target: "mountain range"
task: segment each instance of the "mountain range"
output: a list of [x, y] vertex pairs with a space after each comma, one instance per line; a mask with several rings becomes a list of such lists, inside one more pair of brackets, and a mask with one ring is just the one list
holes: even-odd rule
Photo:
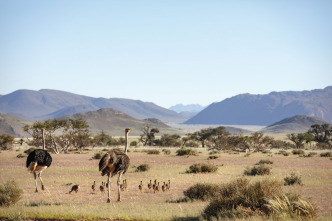
[[39, 91], [27, 90], [18, 90], [9, 94], [0, 96], [0, 113], [6, 114], [29, 120], [39, 120], [52, 119], [67, 115], [97, 110], [103, 108], [112, 108], [122, 112], [134, 118], [141, 119], [152, 118], [156, 118], [165, 122], [182, 122], [187, 119], [171, 110], [158, 106], [151, 102], [144, 102], [139, 100], [135, 100], [118, 98], [95, 98], [62, 91], [44, 89]]
[[252, 125], [270, 125], [283, 119], [286, 118], [297, 115], [305, 115], [318, 117], [328, 122], [332, 122], [332, 85], [323, 89], [319, 89], [308, 91], [296, 91], [274, 92], [263, 95], [241, 94], [210, 105], [193, 117], [185, 122], [185, 124], [205, 124]]

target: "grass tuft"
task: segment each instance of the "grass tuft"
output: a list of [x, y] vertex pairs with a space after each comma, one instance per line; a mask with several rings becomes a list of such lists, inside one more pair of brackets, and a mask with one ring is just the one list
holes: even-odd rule
[[273, 161], [267, 159], [265, 160], [261, 160], [257, 163], [254, 165], [258, 165], [269, 164], [273, 164]]
[[186, 197], [191, 200], [198, 200], [207, 201], [211, 199], [215, 196], [216, 196], [220, 188], [219, 187], [217, 184], [206, 184], [198, 183], [200, 184], [196, 184], [190, 187], [186, 190], [183, 192], [185, 196]]
[[323, 157], [332, 157], [332, 152], [323, 152], [325, 153], [321, 153], [320, 156]]
[[189, 156], [193, 155], [191, 156], [195, 156], [197, 155], [197, 151], [190, 149], [186, 149], [182, 148], [176, 151], [178, 157], [179, 156], [185, 156], [185, 155]]
[[143, 164], [139, 165], [136, 169], [136, 172], [145, 172], [150, 170], [150, 165], [148, 164]]
[[284, 185], [293, 185], [295, 184], [302, 185], [302, 179], [300, 175], [295, 175], [297, 174], [293, 173], [291, 175], [284, 178]]

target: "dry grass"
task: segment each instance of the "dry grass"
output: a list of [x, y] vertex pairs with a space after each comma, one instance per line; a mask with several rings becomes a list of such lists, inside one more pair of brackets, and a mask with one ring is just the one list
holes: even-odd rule
[[[206, 183], [217, 184], [226, 183], [241, 177], [245, 168], [254, 164], [263, 159], [273, 159], [271, 178], [280, 181], [289, 174], [290, 169], [300, 174], [305, 186], [283, 186], [284, 191], [300, 193], [303, 199], [308, 199], [318, 207], [318, 216], [325, 220], [332, 219], [332, 209], [330, 195], [332, 191], [332, 161], [322, 157], [300, 158], [294, 155], [286, 157], [282, 155], [275, 155], [271, 157], [258, 153], [254, 153], [249, 157], [243, 157], [245, 153], [235, 154], [220, 153], [219, 159], [213, 160], [214, 165], [219, 165], [217, 173], [195, 174], [183, 173], [189, 166], [195, 163], [208, 163], [209, 151], [199, 149], [200, 154], [194, 157], [177, 156], [173, 149], [170, 155], [149, 155], [145, 153], [132, 151], [128, 154], [131, 160], [131, 165], [149, 164], [152, 169], [143, 173], [137, 173], [133, 167], [122, 177], [128, 181], [128, 189], [122, 193], [122, 202], [117, 202], [116, 178], [112, 178], [111, 191], [111, 204], [106, 204], [107, 193], [102, 194], [99, 190], [94, 193], [91, 189], [94, 179], [98, 187], [102, 181], [106, 181], [106, 177], [101, 177], [98, 168], [99, 160], [91, 159], [98, 150], [84, 154], [72, 154], [52, 155], [53, 163], [43, 174], [46, 191], [35, 192], [33, 176], [26, 171], [25, 164], [26, 158], [16, 158], [18, 152], [12, 151], [3, 151], [0, 155], [0, 184], [10, 180], [15, 180], [23, 191], [22, 198], [17, 204], [11, 207], [0, 208], [0, 217], [18, 217], [68, 219], [100, 219], [104, 218], [113, 219], [118, 218], [130, 220], [190, 220], [190, 217], [199, 217], [209, 202], [202, 201], [171, 203], [184, 197], [183, 191], [198, 183]], [[171, 180], [171, 188], [169, 192], [154, 193], [148, 190], [147, 185], [150, 179], [161, 182]], [[81, 188], [77, 194], [68, 194], [71, 187], [68, 183], [79, 184]], [[258, 176], [247, 178], [254, 182], [264, 178]], [[137, 189], [141, 179], [144, 186], [142, 193]]]

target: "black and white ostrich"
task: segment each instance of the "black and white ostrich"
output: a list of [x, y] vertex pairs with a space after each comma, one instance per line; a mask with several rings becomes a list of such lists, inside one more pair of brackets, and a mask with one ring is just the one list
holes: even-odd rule
[[106, 153], [102, 158], [99, 163], [99, 171], [101, 171], [101, 175], [103, 176], [106, 174], [108, 177], [108, 196], [107, 203], [110, 203], [110, 177], [112, 177], [118, 174], [119, 174], [118, 181], [117, 179], [118, 193], [118, 201], [121, 201], [120, 188], [120, 183], [122, 175], [127, 171], [129, 167], [130, 161], [129, 157], [127, 156], [128, 140], [128, 135], [131, 129], [127, 128], [125, 130], [125, 148], [124, 152], [120, 150], [112, 150]]
[[30, 172], [34, 174], [35, 184], [36, 188], [36, 192], [38, 192], [37, 183], [37, 174], [41, 182], [41, 186], [42, 190], [45, 190], [43, 182], [41, 176], [42, 171], [49, 167], [50, 166], [52, 162], [52, 158], [50, 154], [45, 150], [41, 149], [37, 149], [33, 151], [28, 155], [26, 163], [26, 166]]

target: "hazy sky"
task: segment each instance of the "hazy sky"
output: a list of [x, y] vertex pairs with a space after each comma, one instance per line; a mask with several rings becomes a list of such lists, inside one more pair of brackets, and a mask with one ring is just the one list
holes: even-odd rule
[[185, 0], [118, 1], [46, 0], [0, 0], [0, 94], [4, 95], [19, 89], [56, 89], [93, 97], [114, 97], [135, 99], [152, 102], [167, 108], [178, 103], [207, 105], [241, 93], [264, 94], [274, 91], [296, 91], [317, 89], [332, 85], [332, 0], [263, 0], [259, 1]]

